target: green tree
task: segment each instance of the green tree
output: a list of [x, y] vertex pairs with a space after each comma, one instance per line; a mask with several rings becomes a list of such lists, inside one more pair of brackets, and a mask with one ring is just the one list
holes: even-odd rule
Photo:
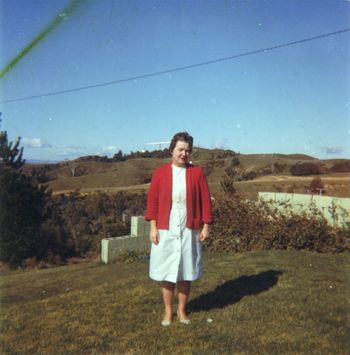
[[305, 162], [303, 163], [299, 163], [295, 164], [290, 167], [290, 173], [294, 176], [300, 176], [313, 175], [320, 174], [320, 168], [318, 164], [316, 163], [309, 162]]
[[19, 147], [20, 141], [19, 137], [14, 145], [8, 141], [7, 132], [0, 132], [0, 260], [9, 263], [12, 268], [20, 265], [24, 259], [35, 256], [39, 258], [43, 257], [47, 249], [49, 242], [43, 238], [43, 234], [41, 228], [42, 223], [48, 218], [47, 201], [50, 195], [46, 190], [46, 185], [40, 185], [32, 178], [24, 174], [20, 168], [24, 165], [23, 154], [23, 148]]
[[324, 193], [324, 186], [322, 181], [320, 177], [314, 177], [310, 183], [309, 187], [312, 193], [317, 194], [322, 194], [323, 191]]
[[19, 137], [14, 145], [12, 142], [8, 142], [8, 137], [6, 131], [0, 131], [0, 167], [10, 167], [16, 169], [21, 168], [25, 162], [22, 157], [23, 155], [23, 147], [19, 148], [21, 138]]
[[126, 160], [126, 156], [123, 154], [122, 150], [120, 150], [115, 154], [114, 155], [112, 159], [114, 161], [124, 161]]

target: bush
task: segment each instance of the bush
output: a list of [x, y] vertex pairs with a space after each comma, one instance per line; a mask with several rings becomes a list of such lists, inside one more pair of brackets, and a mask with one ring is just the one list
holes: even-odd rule
[[290, 167], [290, 173], [295, 176], [299, 176], [312, 175], [320, 174], [320, 168], [318, 164], [313, 163], [309, 162], [304, 162], [306, 163], [298, 163]]
[[221, 187], [226, 194], [235, 194], [236, 192], [236, 190], [233, 183], [233, 180], [229, 179], [224, 179], [220, 181], [220, 183]]
[[229, 166], [224, 170], [227, 176], [233, 178], [235, 178], [238, 173], [237, 169], [232, 165]]
[[49, 233], [55, 234], [55, 240], [60, 240], [62, 243], [57, 243], [51, 253], [62, 255], [64, 258], [74, 256], [83, 257], [88, 253], [92, 251], [99, 251], [101, 240], [105, 238], [122, 236], [130, 233], [130, 215], [143, 215], [146, 203], [146, 195], [121, 192], [111, 195], [101, 193], [90, 195], [80, 195], [77, 191], [68, 195], [63, 195], [53, 198], [53, 212], [45, 230]]
[[273, 165], [273, 172], [277, 174], [280, 174], [286, 171], [287, 169], [287, 164], [275, 162]]
[[250, 170], [251, 171], [246, 170], [244, 171], [242, 171], [237, 177], [236, 175], [236, 180], [239, 181], [244, 181], [251, 180], [255, 179], [258, 175], [258, 173], [254, 171]]
[[312, 193], [317, 194], [324, 190], [324, 186], [320, 177], [314, 177], [309, 186], [310, 189]]
[[349, 251], [347, 232], [343, 229], [336, 228], [329, 225], [327, 221], [317, 209], [300, 214], [293, 213], [287, 204], [284, 206], [281, 212], [274, 209], [266, 202], [260, 201], [256, 202], [248, 200], [244, 200], [238, 197], [225, 196], [216, 198], [213, 209], [214, 221], [212, 228], [212, 237], [204, 242], [205, 249], [217, 251], [236, 252], [253, 250], [272, 249], [286, 249], [291, 248], [299, 250], [305, 250], [321, 252], [338, 252]]
[[336, 162], [330, 169], [331, 172], [350, 172], [350, 160], [343, 160], [345, 161]]

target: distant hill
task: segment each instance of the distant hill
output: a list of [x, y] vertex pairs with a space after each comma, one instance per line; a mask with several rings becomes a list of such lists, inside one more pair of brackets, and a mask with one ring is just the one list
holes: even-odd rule
[[302, 154], [289, 154], [285, 155], [281, 154], [276, 154], [276, 156], [283, 157], [287, 157], [291, 159], [306, 160], [318, 160], [318, 159], [308, 155]]
[[35, 159], [27, 159], [25, 160], [26, 164], [32, 164], [36, 165], [49, 164], [56, 164], [62, 161], [58, 160], [51, 160]]
[[[350, 160], [344, 159], [321, 160], [307, 155], [299, 154], [241, 154], [231, 150], [215, 149], [209, 149], [194, 147], [191, 158], [192, 163], [203, 167], [212, 191], [217, 192], [222, 192], [221, 184], [225, 180], [233, 183], [237, 192], [252, 198], [256, 197], [258, 191], [284, 191], [305, 192], [313, 176], [298, 177], [291, 176], [290, 168], [298, 164], [309, 164], [316, 165], [323, 179], [330, 178], [328, 189], [334, 196], [348, 196], [350, 189], [350, 178], [346, 181], [346, 172], [350, 171]], [[111, 158], [96, 156], [88, 156], [53, 164], [25, 164], [24, 171], [29, 174], [34, 169], [44, 172], [49, 176], [49, 184], [54, 193], [67, 192], [78, 189], [89, 193], [95, 191], [115, 192], [121, 189], [126, 190], [136, 190], [145, 191], [148, 187], [154, 169], [168, 161], [170, 158], [133, 158], [122, 161], [115, 161]], [[138, 152], [133, 155], [143, 154], [161, 156], [167, 156], [167, 152], [155, 151], [143, 153]]]

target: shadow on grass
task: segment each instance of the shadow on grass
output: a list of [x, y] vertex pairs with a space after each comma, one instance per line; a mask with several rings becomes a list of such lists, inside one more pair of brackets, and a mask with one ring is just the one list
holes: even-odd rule
[[223, 308], [238, 302], [245, 296], [255, 295], [268, 290], [278, 282], [278, 277], [282, 275], [282, 271], [274, 270], [268, 270], [258, 274], [249, 276], [242, 276], [236, 279], [227, 281], [214, 289], [214, 290], [195, 298], [188, 303], [186, 309], [187, 307], [188, 312], [198, 312], [203, 310], [206, 311], [216, 308]]

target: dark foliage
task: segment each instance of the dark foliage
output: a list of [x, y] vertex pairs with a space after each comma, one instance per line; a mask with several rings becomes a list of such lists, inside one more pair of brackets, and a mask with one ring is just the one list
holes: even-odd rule
[[324, 186], [320, 177], [316, 177], [314, 178], [313, 178], [309, 186], [310, 189], [312, 193], [317, 194], [319, 194], [321, 190], [324, 194]]
[[220, 183], [221, 187], [225, 193], [226, 194], [231, 195], [236, 193], [236, 190], [234, 186], [233, 180], [227, 178], [220, 181]]
[[47, 213], [46, 204], [49, 197], [44, 188], [39, 186], [28, 177], [18, 171], [11, 169], [3, 169], [0, 174], [0, 260], [7, 262], [13, 267], [20, 265], [22, 260], [33, 256], [43, 257], [45, 253], [45, 245], [49, 242], [42, 233], [41, 226], [47, 218]]
[[157, 158], [161, 159], [165, 158], [169, 158], [171, 154], [168, 148], [161, 150], [148, 151], [148, 150], [144, 151], [140, 151], [132, 152], [132, 151], [128, 154], [124, 154], [120, 149], [111, 159], [106, 156], [103, 157], [94, 155], [95, 156], [87, 156], [78, 158], [76, 161], [89, 161], [108, 162], [108, 163], [125, 161], [130, 159], [143, 158]]
[[331, 172], [350, 172], [350, 160], [343, 160], [345, 161], [336, 162], [330, 169]]
[[232, 157], [234, 158], [238, 156], [240, 154], [230, 150], [224, 150], [218, 149], [211, 152], [210, 153], [210, 158], [211, 160], [215, 160], [227, 158]]
[[116, 162], [119, 161], [125, 161], [127, 159], [126, 155], [123, 154], [121, 150], [120, 150], [113, 156], [112, 161]]
[[315, 209], [299, 214], [293, 213], [287, 205], [283, 209], [278, 211], [274, 209], [266, 202], [261, 201], [257, 202], [242, 199], [238, 197], [228, 196], [216, 198], [213, 211], [215, 224], [214, 222], [212, 229], [212, 237], [205, 242], [205, 247], [210, 250], [234, 252], [254, 250], [255, 249], [284, 249], [291, 248], [299, 250], [303, 249], [312, 251], [323, 252], [341, 252], [349, 250], [348, 231], [344, 228], [342, 229], [330, 226], [327, 221], [319, 211]]
[[243, 170], [236, 176], [235, 180], [240, 181], [244, 181], [251, 180], [255, 179], [259, 175], [256, 171], [250, 170]]
[[0, 132], [0, 155], [1, 159], [0, 170], [0, 260], [8, 263], [12, 267], [20, 265], [23, 260], [34, 256], [43, 257], [50, 242], [44, 235], [41, 228], [43, 223], [47, 220], [48, 216], [47, 202], [50, 196], [50, 192], [46, 191], [46, 186], [38, 183], [37, 179], [25, 175], [20, 169], [25, 162], [22, 158], [23, 148], [19, 148], [20, 139], [18, 139], [15, 145], [8, 141], [6, 132]]
[[48, 222], [54, 228], [60, 226], [57, 235], [61, 238], [63, 243], [58, 243], [57, 248], [60, 244], [62, 250], [57, 253], [65, 257], [68, 255], [83, 256], [92, 251], [100, 251], [100, 241], [105, 238], [116, 237], [130, 234], [130, 217], [133, 215], [143, 215], [146, 203], [146, 194], [134, 194], [119, 192], [113, 195], [109, 195], [101, 193], [90, 195], [80, 195], [78, 191], [69, 195], [61, 195], [53, 199], [54, 210], [55, 212], [52, 217]]
[[43, 184], [48, 182], [52, 179], [48, 173], [49, 170], [47, 169], [45, 165], [44, 166], [40, 166], [42, 167], [32, 169], [31, 173], [31, 177], [33, 181], [34, 181], [38, 184]]
[[8, 136], [6, 131], [0, 131], [0, 161], [1, 167], [6, 168], [11, 167], [9, 168], [18, 169], [24, 165], [25, 161], [22, 157], [23, 157], [23, 147], [19, 148], [20, 142], [20, 136], [17, 140], [13, 146], [13, 143], [8, 141]]
[[239, 172], [234, 165], [230, 165], [224, 170], [227, 176], [231, 178], [236, 178], [236, 176], [237, 176]]
[[287, 164], [275, 162], [273, 165], [273, 173], [279, 174], [280, 173], [286, 172], [287, 170]]
[[160, 150], [148, 151], [148, 150], [140, 152], [141, 151], [134, 152], [130, 152], [130, 153], [126, 155], [126, 159], [143, 158], [157, 158], [161, 159], [168, 158], [171, 156], [170, 151], [168, 148], [164, 148], [166, 149]]
[[88, 156], [81, 157], [75, 160], [76, 161], [89, 161], [106, 162], [110, 162], [114, 161], [112, 159], [107, 157], [107, 156], [90, 155]]
[[309, 162], [305, 162], [303, 163], [298, 163], [290, 167], [290, 173], [295, 176], [299, 176], [314, 175], [319, 174], [321, 173], [320, 168], [320, 166], [318, 164]]

